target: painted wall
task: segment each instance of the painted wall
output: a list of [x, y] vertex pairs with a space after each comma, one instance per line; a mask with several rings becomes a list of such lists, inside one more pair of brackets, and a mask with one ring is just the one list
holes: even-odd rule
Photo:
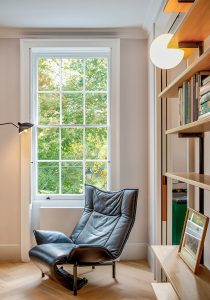
[[[19, 259], [20, 239], [20, 169], [20, 161], [19, 157], [20, 153], [19, 144], [19, 137], [17, 128], [11, 125], [7, 125], [3, 126], [0, 126], [0, 190], [1, 194], [0, 201], [0, 260], [9, 257], [15, 259]], [[19, 39], [0, 39], [0, 119], [0, 123], [7, 122], [12, 122], [17, 123], [19, 120]]]
[[121, 41], [121, 88], [120, 92], [121, 96], [121, 109], [120, 113], [121, 131], [120, 142], [121, 140], [120, 167], [120, 181], [121, 187], [139, 187], [139, 194], [136, 221], [126, 248], [132, 251], [126, 255], [126, 258], [145, 258], [147, 249], [146, 245], [148, 232], [147, 233], [148, 221], [147, 215], [148, 211], [148, 202], [147, 185], [148, 167], [147, 163], [148, 155], [148, 149], [147, 145], [148, 141], [148, 124], [147, 111], [148, 107], [147, 84], [147, 63], [148, 59], [147, 52], [147, 40], [130, 40], [126, 39]]
[[[138, 39], [121, 39], [121, 104], [120, 109], [121, 141], [120, 147], [121, 151], [120, 156], [121, 164], [120, 187], [136, 187], [140, 189], [139, 198], [139, 202], [136, 221], [124, 254], [123, 258], [141, 258], [146, 257], [147, 241], [147, 135], [147, 44], [146, 40]], [[20, 259], [20, 178], [19, 137], [15, 127], [9, 126], [0, 127], [0, 137], [1, 141], [0, 152], [0, 187], [1, 191], [0, 228], [0, 259]], [[0, 60], [1, 64], [0, 73], [0, 101], [1, 105], [0, 114], [0, 122], [12, 121], [17, 123], [20, 117], [19, 106], [20, 101], [19, 96], [19, 39], [10, 38], [8, 39], [0, 39]], [[40, 214], [38, 206], [33, 213], [37, 218], [36, 223], [33, 219], [33, 224], [39, 227], [40, 220], [39, 217]], [[51, 214], [52, 210], [44, 213], [49, 215], [50, 222], [47, 226], [53, 226]], [[59, 213], [60, 225], [56, 219], [56, 222], [61, 230], [63, 219]], [[75, 225], [70, 220], [69, 229]]]

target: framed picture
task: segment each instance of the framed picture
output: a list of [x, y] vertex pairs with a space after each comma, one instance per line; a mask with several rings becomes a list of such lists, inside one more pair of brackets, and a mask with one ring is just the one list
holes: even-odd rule
[[181, 240], [179, 248], [179, 255], [195, 274], [198, 272], [201, 257], [204, 243], [204, 241], [207, 229], [209, 220], [209, 218], [202, 214], [190, 208], [188, 208], [183, 229]]

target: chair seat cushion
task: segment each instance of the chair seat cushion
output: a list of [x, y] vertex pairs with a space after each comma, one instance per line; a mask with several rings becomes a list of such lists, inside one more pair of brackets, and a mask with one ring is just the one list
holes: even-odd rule
[[63, 233], [58, 231], [54, 231], [40, 230], [33, 230], [34, 235], [37, 243], [37, 245], [43, 244], [54, 243], [72, 243], [72, 240]]
[[77, 246], [73, 243], [51, 243], [47, 244], [42, 244], [34, 247], [30, 250], [29, 255], [35, 261], [45, 263], [46, 265], [50, 265], [52, 266], [56, 264], [62, 264], [67, 262], [67, 257], [68, 259], [69, 253]]

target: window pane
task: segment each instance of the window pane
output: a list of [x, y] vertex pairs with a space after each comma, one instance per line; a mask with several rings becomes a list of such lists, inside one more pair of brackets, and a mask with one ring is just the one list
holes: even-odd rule
[[107, 95], [105, 94], [86, 94], [86, 124], [89, 125], [103, 125], [107, 124]]
[[86, 59], [86, 90], [93, 91], [101, 90], [106, 91], [107, 89], [107, 59], [105, 58], [100, 58], [102, 59], [96, 58]]
[[107, 129], [105, 128], [87, 128], [86, 131], [85, 135], [86, 141], [86, 158], [87, 160], [92, 159], [106, 159], [107, 157]]
[[62, 143], [61, 147], [62, 153], [62, 159], [77, 160], [82, 160], [83, 158], [83, 129], [77, 128], [63, 128], [62, 131]]
[[39, 91], [47, 90], [50, 91], [56, 90], [60, 90], [60, 59], [50, 58], [40, 58], [38, 64], [38, 87]]
[[83, 88], [83, 60], [81, 59], [62, 59], [62, 90], [73, 91], [81, 91]]
[[99, 162], [87, 162], [86, 165], [85, 171], [86, 177], [85, 175], [86, 181], [86, 183], [94, 185], [102, 189], [107, 189], [107, 163]]
[[83, 95], [82, 93], [80, 94], [63, 94], [62, 97], [62, 120], [63, 124], [70, 124], [68, 125], [76, 124], [74, 125], [78, 124], [82, 125], [83, 123]]
[[72, 162], [70, 163], [62, 163], [61, 175], [62, 177], [62, 193], [65, 194], [81, 194], [83, 191], [83, 167], [82, 163]]
[[59, 159], [59, 129], [57, 128], [43, 128], [45, 129], [38, 128], [38, 159], [43, 160], [41, 159], [48, 160]]
[[59, 167], [58, 163], [48, 163], [42, 162], [44, 163], [38, 163], [38, 193], [43, 194], [58, 194], [59, 192]]
[[38, 95], [39, 107], [39, 111], [38, 116], [39, 120], [38, 123], [42, 125], [48, 125], [46, 124], [53, 125], [57, 124], [56, 125], [60, 123], [60, 98], [59, 94], [52, 94], [49, 93], [45, 94], [40, 94]]

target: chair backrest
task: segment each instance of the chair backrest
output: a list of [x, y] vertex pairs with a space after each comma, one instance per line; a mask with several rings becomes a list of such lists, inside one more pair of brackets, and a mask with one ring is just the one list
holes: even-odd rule
[[85, 206], [84, 211], [71, 236], [70, 237], [75, 244], [80, 244], [97, 245], [105, 247], [110, 251], [115, 258], [119, 257], [127, 240], [134, 223], [136, 213], [136, 209], [138, 193], [138, 189], [125, 189], [115, 192], [103, 191], [91, 185], [85, 185]]

